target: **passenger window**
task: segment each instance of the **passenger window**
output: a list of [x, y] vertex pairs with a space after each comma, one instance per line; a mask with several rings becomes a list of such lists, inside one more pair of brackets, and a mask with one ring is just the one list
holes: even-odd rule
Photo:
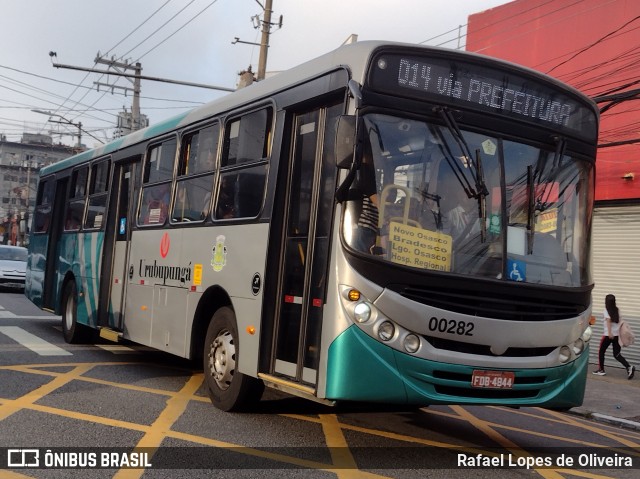
[[104, 222], [109, 188], [110, 168], [110, 160], [102, 161], [92, 164], [89, 191], [89, 199], [85, 224], [85, 229], [102, 229]]
[[177, 141], [174, 137], [159, 144], [153, 145], [148, 151], [145, 163], [143, 179], [142, 196], [138, 218], [138, 225], [163, 225], [168, 217], [171, 195], [171, 189]]
[[177, 143], [175, 137], [158, 145], [153, 146], [148, 153], [144, 173], [144, 183], [152, 183], [172, 179], [176, 148]]
[[53, 179], [49, 179], [40, 182], [37, 194], [33, 227], [34, 233], [44, 233], [48, 232], [49, 228], [52, 210], [52, 206], [55, 190], [55, 184]]
[[207, 217], [209, 210], [218, 145], [219, 125], [216, 124], [185, 136], [183, 140], [180, 160], [178, 168], [178, 178], [172, 217], [172, 222], [185, 222], [202, 221]]
[[228, 123], [226, 128], [214, 217], [218, 220], [241, 218], [253, 218], [259, 214], [263, 204], [271, 142], [272, 112], [270, 108], [249, 113]]
[[224, 148], [222, 160], [222, 167], [237, 165], [256, 161], [267, 158], [269, 152], [272, 114], [271, 109], [265, 109], [247, 114], [230, 122], [227, 126], [225, 137]]
[[73, 171], [71, 181], [65, 214], [64, 231], [74, 231], [79, 230], [83, 220], [87, 186], [87, 182], [89, 167], [85, 167]]
[[250, 218], [256, 217], [259, 213], [262, 207], [267, 171], [267, 165], [264, 164], [231, 172], [221, 173], [215, 217], [219, 219]]
[[84, 197], [86, 193], [88, 173], [88, 166], [73, 172], [72, 177], [71, 191], [72, 193], [71, 198], [80, 198]]

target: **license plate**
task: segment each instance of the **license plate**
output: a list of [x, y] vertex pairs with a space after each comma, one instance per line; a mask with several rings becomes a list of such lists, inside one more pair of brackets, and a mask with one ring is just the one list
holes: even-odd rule
[[515, 374], [513, 372], [505, 371], [496, 371], [474, 370], [472, 376], [471, 386], [479, 388], [506, 389], [511, 389], [513, 386], [515, 378]]

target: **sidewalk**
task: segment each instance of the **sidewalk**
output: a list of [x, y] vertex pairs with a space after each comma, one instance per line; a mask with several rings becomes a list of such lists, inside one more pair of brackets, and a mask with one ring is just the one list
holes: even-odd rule
[[640, 430], [640, 370], [637, 369], [633, 379], [628, 380], [625, 369], [609, 366], [606, 370], [606, 376], [596, 376], [591, 373], [598, 368], [595, 364], [590, 364], [584, 401], [582, 406], [570, 409], [570, 413], [592, 418], [596, 420], [606, 422], [633, 429]]

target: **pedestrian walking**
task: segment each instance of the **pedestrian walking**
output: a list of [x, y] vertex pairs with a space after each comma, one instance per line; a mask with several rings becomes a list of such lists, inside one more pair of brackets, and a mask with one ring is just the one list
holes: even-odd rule
[[593, 374], [602, 376], [606, 375], [604, 367], [604, 362], [606, 350], [608, 349], [609, 345], [613, 345], [613, 357], [625, 367], [629, 380], [633, 378], [635, 373], [635, 366], [631, 366], [621, 354], [621, 347], [618, 338], [620, 330], [620, 311], [616, 304], [616, 300], [614, 294], [608, 294], [605, 298], [605, 308], [603, 313], [604, 327], [603, 335], [600, 344], [598, 357], [599, 361], [599, 368]]

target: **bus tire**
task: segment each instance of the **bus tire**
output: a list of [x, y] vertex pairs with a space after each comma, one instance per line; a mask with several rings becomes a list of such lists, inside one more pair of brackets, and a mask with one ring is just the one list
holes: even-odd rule
[[257, 379], [243, 374], [237, 371], [237, 362], [239, 357], [237, 324], [233, 310], [228, 307], [222, 307], [215, 312], [208, 326], [203, 355], [204, 378], [207, 391], [211, 401], [215, 407], [224, 411], [237, 411], [248, 410], [255, 406], [260, 399], [264, 388], [263, 383]]
[[86, 326], [77, 323], [77, 289], [74, 281], [72, 280], [65, 284], [62, 300], [62, 329], [64, 338], [67, 343], [76, 344], [84, 342], [88, 336]]

